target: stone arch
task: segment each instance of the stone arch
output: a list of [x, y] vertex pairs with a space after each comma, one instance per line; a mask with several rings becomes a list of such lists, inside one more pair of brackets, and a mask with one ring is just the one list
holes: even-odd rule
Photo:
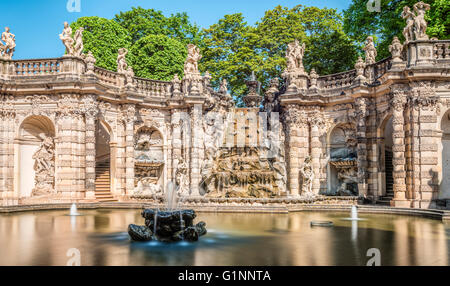
[[96, 187], [96, 196], [98, 199], [103, 198], [109, 198], [115, 192], [117, 183], [116, 174], [117, 142], [116, 144], [113, 129], [107, 121], [102, 118], [98, 118], [96, 121], [95, 143], [96, 157], [95, 159], [96, 163], [96, 179], [95, 183]]
[[392, 164], [393, 154], [392, 150], [393, 142], [393, 114], [388, 112], [381, 121], [377, 129], [377, 138], [378, 144], [377, 144], [378, 172], [378, 191], [377, 189], [378, 196], [387, 196], [391, 198], [394, 196], [393, 189], [393, 162]]
[[439, 159], [439, 166], [442, 171], [439, 175], [439, 184], [440, 188], [439, 195], [439, 199], [450, 199], [450, 109], [448, 109], [441, 118], [440, 126], [442, 134], [439, 146], [439, 150], [440, 154]]
[[329, 160], [327, 166], [327, 192], [330, 194], [334, 194], [338, 195], [344, 191], [344, 189], [347, 190], [357, 196], [357, 186], [356, 182], [351, 182], [353, 178], [355, 181], [357, 178], [356, 143], [356, 127], [354, 123], [346, 122], [339, 122], [333, 127], [327, 135], [327, 151]]
[[37, 195], [50, 194], [54, 188], [55, 160], [54, 138], [56, 137], [55, 125], [49, 117], [41, 115], [32, 115], [25, 118], [19, 126], [16, 143], [17, 147], [16, 160], [18, 172], [15, 179], [17, 192], [20, 198], [25, 198]]

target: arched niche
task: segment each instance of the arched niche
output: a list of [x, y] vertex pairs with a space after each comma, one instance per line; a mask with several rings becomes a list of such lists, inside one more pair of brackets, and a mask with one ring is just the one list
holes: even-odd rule
[[32, 116], [28, 117], [21, 123], [17, 140], [18, 144], [18, 179], [17, 177], [19, 197], [23, 198], [52, 193], [54, 186], [55, 161], [54, 150], [55, 126], [49, 117], [40, 116]]
[[378, 183], [379, 181], [378, 189], [378, 194], [381, 196], [387, 196], [392, 197], [394, 196], [393, 189], [393, 153], [392, 149], [393, 143], [393, 118], [392, 114], [388, 114], [381, 122], [378, 131], [379, 144], [377, 144], [378, 160]]
[[356, 142], [356, 128], [354, 124], [350, 123], [342, 123], [335, 126], [329, 134], [328, 139], [328, 148], [329, 160], [327, 168], [328, 177], [327, 181], [328, 181], [327, 187], [329, 195], [358, 195], [357, 183]]
[[164, 144], [163, 137], [160, 131], [155, 128], [145, 126], [138, 129], [135, 135], [135, 194], [148, 195], [153, 195], [161, 193], [163, 188], [164, 182], [163, 169], [164, 171]]
[[450, 199], [450, 110], [448, 110], [442, 118], [441, 123], [442, 136], [440, 149], [441, 153], [441, 168], [442, 172], [440, 180], [440, 188], [439, 199]]

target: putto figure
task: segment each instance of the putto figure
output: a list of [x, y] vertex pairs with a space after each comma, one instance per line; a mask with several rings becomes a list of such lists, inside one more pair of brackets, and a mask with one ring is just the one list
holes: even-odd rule
[[375, 63], [376, 61], [377, 51], [375, 47], [373, 37], [369, 36], [366, 40], [366, 44], [364, 48], [366, 59], [365, 61], [367, 65], [370, 65]]
[[303, 64], [303, 60], [305, 49], [305, 43], [303, 43], [301, 47], [299, 43], [299, 42], [300, 41], [296, 40], [295, 41], [289, 44], [286, 52], [287, 66], [287, 70], [290, 71], [304, 70]]
[[192, 74], [197, 74], [199, 73], [198, 66], [198, 62], [202, 57], [200, 53], [200, 49], [196, 46], [192, 44], [188, 44], [188, 54], [187, 59], [185, 63], [184, 70], [185, 75]]
[[3, 32], [1, 38], [4, 43], [0, 43], [1, 57], [7, 59], [12, 59], [15, 49], [16, 45], [15, 40], [15, 35], [11, 33], [9, 27], [5, 27], [5, 32]]
[[128, 65], [126, 59], [126, 55], [128, 54], [128, 50], [125, 48], [121, 48], [118, 50], [117, 65], [117, 72], [120, 73], [126, 73], [128, 69]]

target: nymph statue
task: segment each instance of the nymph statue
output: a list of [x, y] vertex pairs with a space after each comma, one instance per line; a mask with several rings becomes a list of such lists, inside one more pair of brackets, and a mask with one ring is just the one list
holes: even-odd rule
[[369, 36], [368, 38], [367, 36], [366, 44], [364, 48], [366, 59], [365, 61], [367, 65], [370, 65], [375, 63], [376, 61], [377, 51], [375, 47], [373, 37]]
[[69, 22], [64, 22], [64, 28], [62, 34], [59, 35], [59, 36], [63, 43], [66, 48], [66, 55], [69, 56], [73, 56], [74, 54], [74, 40], [72, 37], [72, 29], [68, 23]]
[[5, 32], [3, 32], [1, 37], [2, 41], [6, 44], [2, 45], [1, 49], [2, 51], [2, 57], [6, 59], [12, 59], [15, 49], [16, 45], [15, 40], [15, 35], [11, 33], [9, 27], [5, 27]]
[[303, 164], [301, 168], [300, 167], [300, 172], [303, 180], [302, 187], [303, 194], [307, 195], [311, 195], [313, 194], [312, 190], [314, 177], [314, 171], [312, 167], [312, 158], [308, 155], [305, 159]]
[[199, 73], [198, 66], [198, 62], [202, 57], [200, 53], [200, 49], [196, 46], [192, 44], [188, 44], [188, 55], [185, 63], [184, 70], [185, 75], [192, 74], [197, 74]]
[[84, 47], [82, 35], [84, 31], [84, 27], [80, 27], [75, 33], [74, 39], [75, 43], [74, 50], [74, 56], [80, 57], [82, 56]]
[[414, 21], [415, 31], [414, 31], [416, 38], [416, 40], [427, 40], [428, 38], [427, 34], [426, 33], [427, 27], [427, 23], [425, 19], [425, 14], [427, 10], [430, 10], [430, 5], [420, 1], [414, 5], [414, 11], [416, 14]]
[[414, 25], [414, 18], [415, 16], [408, 6], [403, 7], [402, 18], [406, 20], [406, 25], [403, 31], [403, 35], [405, 38], [406, 42], [412, 41], [414, 37], [414, 31], [413, 33]]
[[128, 65], [126, 59], [126, 55], [128, 54], [128, 50], [125, 48], [121, 48], [118, 50], [117, 65], [117, 72], [125, 74], [126, 73], [128, 69]]
[[300, 41], [296, 40], [295, 41], [289, 44], [286, 52], [287, 66], [287, 71], [303, 70], [303, 60], [305, 49], [305, 43], [303, 43], [301, 47], [299, 43], [299, 42]]

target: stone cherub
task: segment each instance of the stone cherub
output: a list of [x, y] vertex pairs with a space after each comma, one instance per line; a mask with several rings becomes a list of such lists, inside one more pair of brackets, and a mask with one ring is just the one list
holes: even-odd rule
[[4, 32], [2, 33], [1, 38], [1, 40], [6, 44], [0, 43], [1, 56], [6, 59], [12, 59], [15, 49], [16, 45], [15, 40], [15, 35], [10, 32], [10, 28], [6, 27]]
[[121, 48], [118, 50], [117, 65], [117, 72], [125, 74], [126, 73], [128, 69], [128, 65], [126, 59], [126, 55], [128, 54], [128, 50], [125, 48]]

